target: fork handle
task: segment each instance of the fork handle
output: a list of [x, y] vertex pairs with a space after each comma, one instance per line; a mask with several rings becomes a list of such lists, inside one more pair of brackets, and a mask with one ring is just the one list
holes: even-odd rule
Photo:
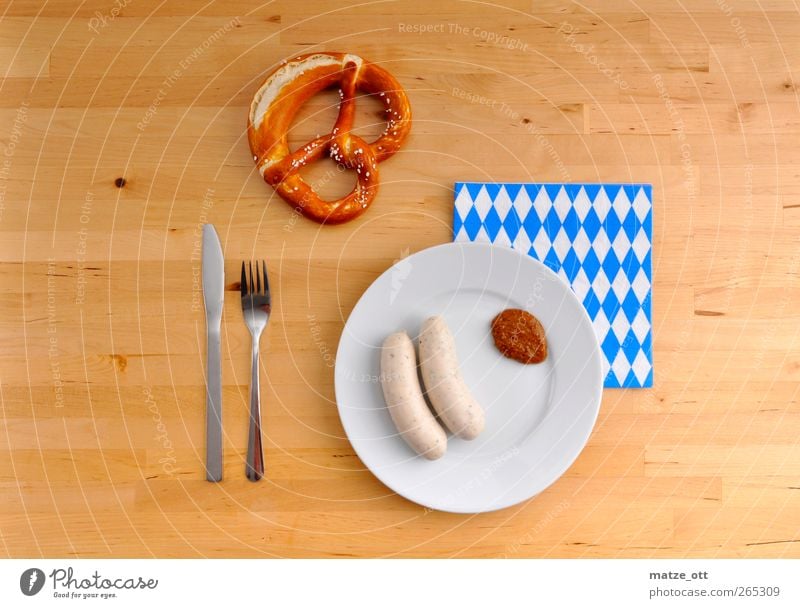
[[252, 481], [259, 481], [263, 476], [264, 470], [261, 425], [260, 396], [259, 367], [259, 340], [254, 337], [252, 351], [250, 394], [250, 417], [246, 474], [247, 478]]

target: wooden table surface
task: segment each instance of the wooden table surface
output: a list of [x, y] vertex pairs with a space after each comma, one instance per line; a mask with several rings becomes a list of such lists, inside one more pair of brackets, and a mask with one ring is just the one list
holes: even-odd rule
[[[800, 305], [800, 96], [800, 15], [794, 2], [725, 0], [631, 2], [510, 0], [501, 4], [462, 0], [405, 2], [210, 2], [9, 0], [0, 19], [0, 141], [0, 246], [2, 265], [0, 400], [0, 555], [16, 557], [383, 556], [715, 557], [800, 556]], [[651, 390], [606, 390], [595, 430], [580, 458], [558, 482], [530, 502], [492, 514], [464, 516], [428, 511], [389, 492], [360, 462], [343, 433], [334, 400], [333, 365], [340, 332], [359, 295], [393, 260], [450, 239], [454, 180], [635, 182], [654, 184], [654, 264], [655, 387]], [[382, 190], [369, 212], [353, 223], [326, 228], [299, 217], [262, 182], [252, 163], [244, 132], [249, 101], [266, 73], [285, 57], [314, 50], [341, 50], [363, 55], [389, 69], [408, 90], [416, 122], [402, 152], [382, 165]], [[199, 225], [214, 222], [223, 243], [227, 276], [222, 344], [226, 479], [219, 486], [204, 481], [204, 320], [199, 282]], [[244, 478], [250, 346], [235, 289], [242, 258], [266, 257], [274, 292], [274, 314], [264, 341], [262, 374], [267, 478], [255, 485]], [[295, 145], [330, 129], [336, 112], [333, 92], [308, 103], [291, 135]], [[307, 177], [331, 198], [349, 189], [353, 182], [330, 162], [307, 169]], [[359, 130], [368, 137], [381, 131], [377, 101], [361, 100]]]

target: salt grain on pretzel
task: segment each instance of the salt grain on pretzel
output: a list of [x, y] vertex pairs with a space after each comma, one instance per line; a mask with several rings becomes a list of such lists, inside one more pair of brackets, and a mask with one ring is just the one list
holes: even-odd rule
[[[355, 55], [339, 53], [314, 53], [302, 55], [284, 63], [271, 73], [256, 93], [251, 105], [248, 124], [248, 138], [259, 172], [283, 199], [304, 215], [319, 222], [338, 223], [349, 221], [364, 212], [376, 195], [378, 187], [378, 164], [398, 151], [411, 126], [411, 112], [406, 94], [395, 78], [384, 69]], [[322, 135], [291, 153], [288, 146], [287, 133], [300, 107], [315, 94], [334, 85], [339, 86], [339, 114], [330, 134]], [[346, 167], [356, 170], [357, 184], [351, 193], [337, 201], [323, 201], [298, 172], [301, 167], [327, 155]], [[355, 96], [357, 91], [384, 98], [386, 104], [387, 128], [375, 142], [368, 143], [350, 132], [353, 127], [355, 112]]]

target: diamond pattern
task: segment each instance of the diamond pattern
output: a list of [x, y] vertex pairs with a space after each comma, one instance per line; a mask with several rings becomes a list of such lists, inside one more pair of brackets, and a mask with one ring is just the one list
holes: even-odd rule
[[512, 202], [507, 191], [504, 187], [499, 189], [498, 193], [494, 200], [494, 207], [501, 221], [504, 221], [509, 211], [512, 207]]
[[[584, 228], [580, 226], [577, 233], [572, 243], [572, 246], [579, 262], [583, 262], [587, 255], [591, 247], [591, 242]], [[454, 224], [454, 231], [457, 232], [456, 224]], [[458, 226], [460, 226], [460, 218], [457, 220], [453, 220], [459, 222]]]
[[514, 241], [521, 227], [521, 222], [516, 210], [512, 205], [503, 221], [503, 226], [511, 242]]
[[653, 383], [651, 305], [652, 277], [651, 261], [652, 243], [652, 186], [642, 184], [506, 184], [464, 182], [455, 184], [454, 241], [481, 241], [518, 249], [543, 262], [569, 283], [589, 314], [604, 355], [603, 368], [606, 388], [652, 387]]

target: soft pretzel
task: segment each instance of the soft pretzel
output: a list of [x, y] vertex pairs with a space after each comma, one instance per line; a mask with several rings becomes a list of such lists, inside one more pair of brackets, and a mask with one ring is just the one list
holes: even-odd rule
[[[411, 127], [411, 114], [407, 96], [398, 81], [384, 69], [355, 55], [340, 53], [312, 53], [298, 56], [281, 65], [269, 75], [256, 93], [251, 104], [248, 125], [248, 139], [258, 170], [279, 195], [302, 214], [319, 222], [338, 223], [349, 221], [364, 212], [376, 195], [378, 187], [378, 164], [397, 152]], [[334, 85], [339, 85], [341, 101], [338, 116], [330, 134], [321, 135], [290, 153], [287, 133], [299, 108], [315, 94]], [[357, 183], [354, 190], [343, 198], [333, 201], [324, 201], [298, 173], [301, 167], [327, 154], [342, 165], [357, 172]], [[350, 132], [353, 126], [357, 91], [379, 97], [384, 104], [387, 121], [386, 129], [376, 141], [369, 143]]]

